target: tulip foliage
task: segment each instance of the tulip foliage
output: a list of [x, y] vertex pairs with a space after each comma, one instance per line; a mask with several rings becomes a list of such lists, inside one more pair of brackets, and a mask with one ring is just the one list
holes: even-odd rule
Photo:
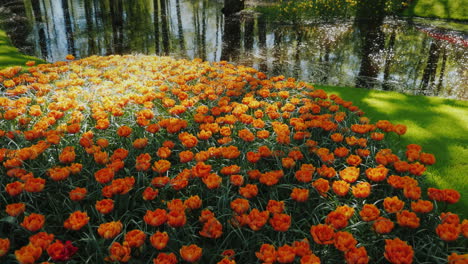
[[435, 162], [435, 157], [414, 143], [401, 150], [389, 148], [407, 131], [405, 126], [382, 120], [372, 123], [359, 108], [335, 95], [329, 95], [309, 84], [281, 76], [269, 77], [253, 68], [231, 65], [225, 62], [213, 63], [140, 55], [113, 56], [76, 59], [68, 55], [68, 61], [34, 66], [27, 69], [17, 67], [0, 70], [0, 189], [0, 262], [38, 263], [45, 262], [90, 263], [344, 263], [465, 263], [468, 223], [456, 214], [442, 211], [446, 204], [458, 202], [460, 196], [457, 191], [428, 188], [423, 184], [425, 168]]

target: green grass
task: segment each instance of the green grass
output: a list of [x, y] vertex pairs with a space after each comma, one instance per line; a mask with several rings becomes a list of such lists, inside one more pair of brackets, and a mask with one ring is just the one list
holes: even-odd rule
[[26, 61], [36, 61], [36, 63], [44, 63], [44, 61], [34, 57], [22, 54], [19, 50], [13, 46], [9, 38], [4, 30], [0, 29], [0, 69], [12, 66], [17, 66], [19, 65], [24, 66]]
[[410, 5], [408, 9], [405, 11], [405, 15], [410, 16], [415, 16], [435, 18], [449, 19], [464, 20], [468, 20], [468, 0], [414, 0]]
[[408, 127], [407, 133], [401, 137], [400, 144], [395, 149], [404, 149], [407, 144], [413, 143], [421, 145], [425, 152], [433, 153], [437, 160], [436, 164], [428, 167], [427, 173], [428, 185], [440, 188], [450, 188], [458, 190], [462, 196], [460, 202], [448, 208], [466, 217], [468, 216], [468, 185], [465, 178], [468, 172], [468, 102], [448, 99], [400, 94], [395, 92], [388, 92], [355, 88], [332, 87], [316, 85], [317, 88], [323, 89], [329, 93], [334, 93], [346, 100], [351, 101], [366, 113], [373, 123], [379, 120], [388, 120], [395, 124], [399, 123], [404, 124]]

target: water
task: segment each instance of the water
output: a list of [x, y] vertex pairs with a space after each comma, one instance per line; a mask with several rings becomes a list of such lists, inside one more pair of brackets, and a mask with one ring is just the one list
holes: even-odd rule
[[233, 63], [254, 67], [271, 75], [283, 75], [315, 83], [342, 86], [355, 86], [467, 100], [468, 74], [468, 38], [467, 25], [457, 25], [463, 30], [447, 28], [444, 23], [421, 19], [410, 22], [401, 20], [385, 20], [381, 26], [349, 21], [303, 23], [299, 25], [271, 22], [250, 10], [238, 16], [227, 18], [220, 12], [224, 1], [203, 0], [24, 0], [25, 12], [32, 26], [31, 30], [25, 34], [33, 54], [52, 62], [61, 60], [70, 53], [80, 58], [95, 54], [101, 55], [135, 53], [168, 55], [178, 58], [198, 58], [211, 61], [227, 60]]

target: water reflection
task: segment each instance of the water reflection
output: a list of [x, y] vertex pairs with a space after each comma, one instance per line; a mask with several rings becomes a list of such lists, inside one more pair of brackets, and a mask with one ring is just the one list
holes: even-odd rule
[[285, 75], [316, 83], [335, 85], [367, 87], [408, 92], [414, 94], [437, 95], [468, 100], [466, 87], [468, 83], [467, 64], [468, 53], [466, 32], [443, 30], [435, 30], [428, 25], [389, 20], [381, 23], [350, 21], [296, 25], [271, 23], [264, 18], [248, 12], [238, 15], [225, 16], [221, 11], [224, 5], [223, 0], [79, 0], [24, 0], [25, 12], [33, 26], [28, 38], [33, 43], [35, 55], [51, 61], [62, 60], [69, 52], [79, 58], [95, 54], [138, 53], [168, 55], [181, 58], [199, 58], [212, 61], [225, 60], [254, 67], [273, 75]]

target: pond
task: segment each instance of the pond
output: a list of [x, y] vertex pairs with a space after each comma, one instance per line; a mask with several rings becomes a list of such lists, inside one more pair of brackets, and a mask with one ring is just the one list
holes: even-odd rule
[[387, 19], [380, 25], [367, 25], [350, 20], [345, 20], [330, 22], [320, 21], [298, 24], [272, 22], [249, 9], [234, 17], [225, 17], [222, 13], [223, 1], [205, 0], [137, 0], [133, 1], [115, 0], [24, 0], [26, 17], [32, 27], [25, 32], [16, 32], [16, 36], [23, 39], [20, 48], [51, 62], [63, 60], [68, 53], [80, 58], [95, 54], [101, 55], [134, 53], [157, 54], [189, 59], [198, 58], [211, 61], [223, 60], [256, 68], [270, 75], [283, 75], [319, 84], [363, 87], [467, 100], [468, 72], [468, 38], [467, 25], [460, 24], [458, 30], [451, 26], [446, 27], [444, 23], [421, 19], [415, 19], [410, 21]]

